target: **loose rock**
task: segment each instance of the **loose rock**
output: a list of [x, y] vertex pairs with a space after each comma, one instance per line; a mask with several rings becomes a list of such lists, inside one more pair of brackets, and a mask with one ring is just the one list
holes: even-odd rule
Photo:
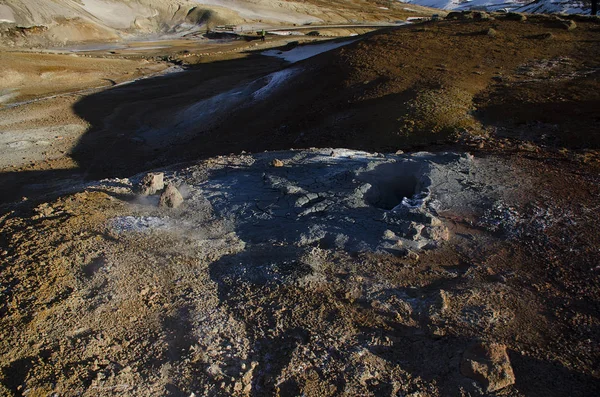
[[179, 191], [174, 185], [169, 183], [166, 188], [165, 191], [161, 194], [159, 202], [159, 206], [162, 207], [176, 208], [180, 206], [183, 202], [183, 197]]
[[139, 194], [146, 196], [155, 194], [164, 189], [164, 173], [147, 173], [144, 177], [140, 183], [139, 188]]
[[275, 167], [283, 167], [284, 165], [284, 164], [281, 160], [277, 159], [274, 159], [271, 163], [272, 166]]
[[575, 22], [576, 21], [570, 20], [568, 21], [564, 21], [561, 26], [564, 29], [569, 31], [574, 30], [577, 26]]

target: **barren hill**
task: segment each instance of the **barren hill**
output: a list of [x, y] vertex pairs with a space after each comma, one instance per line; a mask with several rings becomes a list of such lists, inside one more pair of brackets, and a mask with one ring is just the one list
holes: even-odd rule
[[405, 18], [415, 12], [428, 12], [422, 6], [408, 12], [401, 7], [383, 7], [376, 1], [338, 0], [333, 2], [316, 0], [305, 2], [265, 0], [120, 0], [60, 0], [56, 1], [18, 0], [1, 0], [0, 5], [0, 44], [9, 46], [63, 44], [68, 42], [116, 40], [150, 34], [161, 34], [180, 35], [225, 24], [252, 24], [258, 26], [287, 25], [298, 25], [314, 23], [337, 23], [385, 21], [389, 22]]

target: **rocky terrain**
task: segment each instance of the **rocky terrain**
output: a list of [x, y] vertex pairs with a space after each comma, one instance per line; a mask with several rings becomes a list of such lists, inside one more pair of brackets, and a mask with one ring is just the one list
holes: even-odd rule
[[[594, 17], [451, 12], [446, 19], [388, 28], [333, 40], [320, 36], [269, 36], [266, 41], [217, 37], [192, 40], [162, 40], [148, 45], [85, 49], [75, 55], [17, 53], [4, 59], [14, 72], [0, 76], [8, 97], [0, 113], [0, 339], [0, 395], [49, 396], [206, 396], [594, 396], [600, 394], [600, 172], [600, 21]], [[53, 70], [43, 70], [39, 55], [55, 62]], [[31, 84], [17, 72], [37, 77]]]

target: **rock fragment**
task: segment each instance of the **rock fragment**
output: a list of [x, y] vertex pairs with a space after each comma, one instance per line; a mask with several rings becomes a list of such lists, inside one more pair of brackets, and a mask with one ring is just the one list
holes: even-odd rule
[[164, 173], [147, 173], [144, 177], [140, 183], [139, 188], [139, 194], [146, 196], [155, 194], [164, 189]]
[[183, 202], [183, 198], [181, 194], [175, 185], [169, 183], [164, 191], [161, 195], [159, 201], [159, 207], [178, 208]]
[[418, 261], [420, 258], [419, 254], [411, 250], [408, 250], [407, 253], [407, 258], [414, 261]]
[[483, 386], [486, 392], [491, 393], [506, 387], [515, 383], [515, 376], [506, 351], [506, 346], [502, 344], [490, 343], [476, 343], [470, 347], [464, 352], [460, 370], [463, 375], [475, 380]]
[[577, 26], [575, 22], [576, 21], [570, 20], [566, 21], [564, 21], [561, 25], [562, 28], [566, 30], [570, 31], [574, 30]]
[[283, 167], [284, 165], [284, 164], [281, 160], [277, 159], [273, 159], [275, 160], [272, 160], [271, 165], [274, 167]]

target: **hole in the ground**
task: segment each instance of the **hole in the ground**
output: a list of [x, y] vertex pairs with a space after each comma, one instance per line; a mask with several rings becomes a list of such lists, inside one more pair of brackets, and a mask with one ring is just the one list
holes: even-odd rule
[[402, 202], [403, 198], [410, 198], [421, 192], [422, 188], [420, 166], [412, 163], [396, 163], [381, 165], [374, 170], [363, 174], [359, 177], [362, 181], [367, 182], [372, 186], [365, 194], [364, 198], [367, 203], [378, 208], [387, 210], [391, 210]]

